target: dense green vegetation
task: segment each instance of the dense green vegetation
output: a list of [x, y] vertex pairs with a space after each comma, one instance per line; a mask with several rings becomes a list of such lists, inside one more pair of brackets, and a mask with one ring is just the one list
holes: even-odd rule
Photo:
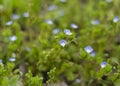
[[120, 0], [0, 0], [0, 86], [120, 86], [120, 20], [119, 22], [120, 12], [119, 10], [120, 6]]

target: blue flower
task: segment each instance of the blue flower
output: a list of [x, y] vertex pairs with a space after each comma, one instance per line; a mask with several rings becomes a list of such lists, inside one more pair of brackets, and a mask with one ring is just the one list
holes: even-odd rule
[[2, 64], [2, 59], [0, 59], [0, 64]]
[[65, 3], [67, 0], [61, 0], [59, 1]]
[[97, 54], [95, 53], [97, 52], [93, 51], [89, 54], [93, 57]]
[[94, 20], [90, 22], [92, 23], [90, 24], [96, 25], [100, 24], [100, 21], [98, 20]]
[[52, 25], [53, 23], [53, 21], [48, 19], [47, 21], [46, 19], [46, 23]]
[[79, 28], [77, 27], [79, 26], [73, 23], [71, 24], [71, 28], [75, 29]]
[[119, 17], [117, 16], [115, 16], [113, 20], [114, 24], [115, 23], [119, 21]]
[[102, 67], [100, 68], [105, 68], [107, 64], [107, 62], [101, 62], [100, 66]]
[[48, 10], [51, 11], [56, 10], [58, 7], [56, 5], [52, 5], [48, 7]]
[[62, 38], [59, 42], [59, 43], [62, 47], [66, 47], [65, 46], [67, 43], [67, 41], [63, 39]]
[[69, 29], [65, 29], [64, 32], [66, 35], [72, 35], [71, 31]]
[[15, 36], [10, 36], [9, 39], [11, 41], [16, 41], [17, 39], [17, 37]]
[[59, 28], [55, 28], [52, 33], [54, 34], [58, 34], [60, 31], [60, 29]]
[[23, 15], [23, 17], [28, 18], [29, 17], [29, 13], [28, 12], [24, 12]]
[[7, 21], [5, 25], [9, 26], [13, 24], [13, 21], [8, 21], [8, 23]]
[[16, 60], [16, 58], [11, 57], [9, 60], [11, 62], [17, 61]]
[[106, 2], [111, 3], [113, 1], [111, 0], [106, 0]]
[[94, 51], [92, 47], [91, 46], [87, 46], [83, 49], [88, 53], [92, 53]]
[[21, 17], [17, 14], [14, 14], [10, 17], [14, 20], [16, 20], [20, 18]]

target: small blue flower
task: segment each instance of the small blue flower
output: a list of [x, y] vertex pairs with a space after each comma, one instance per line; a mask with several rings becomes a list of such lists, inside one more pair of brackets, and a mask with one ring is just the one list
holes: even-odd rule
[[105, 68], [107, 64], [107, 62], [101, 62], [100, 66], [102, 67], [100, 68]]
[[100, 24], [100, 21], [98, 20], [94, 20], [90, 22], [92, 23], [90, 24], [96, 25]]
[[11, 57], [9, 60], [11, 62], [17, 61], [16, 60], [16, 58]]
[[52, 25], [53, 23], [53, 21], [48, 19], [47, 21], [46, 19], [46, 23]]
[[48, 9], [50, 11], [56, 10], [58, 7], [55, 5], [51, 5], [53, 6], [49, 6]]
[[64, 32], [66, 35], [72, 35], [71, 31], [69, 29], [65, 29]]
[[59, 28], [55, 28], [52, 33], [54, 34], [58, 34], [60, 31], [60, 29]]
[[29, 17], [29, 13], [28, 12], [24, 12], [23, 15], [23, 17], [28, 18]]
[[14, 14], [10, 17], [14, 20], [16, 20], [20, 18], [21, 17], [17, 14]]
[[111, 3], [113, 1], [111, 0], [106, 0], [106, 2]]
[[89, 54], [93, 57], [95, 57], [96, 53], [97, 52], [93, 51]]
[[2, 59], [0, 59], [0, 64], [2, 64]]
[[115, 23], [119, 21], [119, 17], [117, 16], [115, 16], [113, 20], [114, 24]]
[[60, 2], [64, 3], [68, 0], [60, 0]]
[[8, 21], [8, 23], [7, 21], [5, 25], [9, 26], [13, 24], [13, 21]]
[[92, 47], [91, 46], [87, 46], [83, 49], [88, 53], [90, 53], [94, 51]]
[[17, 37], [15, 36], [10, 36], [9, 39], [11, 41], [16, 41], [17, 39]]
[[66, 47], [65, 46], [67, 43], [67, 41], [63, 39], [61, 39], [59, 43], [62, 47]]
[[75, 29], [79, 28], [77, 27], [79, 26], [73, 23], [71, 24], [71, 28]]

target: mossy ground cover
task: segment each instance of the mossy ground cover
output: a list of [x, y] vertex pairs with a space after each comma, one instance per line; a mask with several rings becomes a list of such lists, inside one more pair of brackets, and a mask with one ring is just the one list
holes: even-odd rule
[[0, 0], [0, 86], [120, 86], [120, 20], [119, 22], [120, 14], [120, 10], [119, 12], [120, 4], [120, 0]]

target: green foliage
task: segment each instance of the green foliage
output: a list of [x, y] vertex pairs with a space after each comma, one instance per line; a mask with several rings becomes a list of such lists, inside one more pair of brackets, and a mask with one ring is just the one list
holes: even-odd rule
[[29, 71], [26, 75], [27, 81], [27, 85], [30, 86], [43, 86], [42, 83], [43, 78], [42, 77], [38, 77], [38, 76], [33, 77], [32, 73]]
[[55, 81], [55, 72], [56, 68], [54, 68], [49, 71], [51, 72], [47, 72], [47, 73], [49, 77], [49, 81], [48, 79], [47, 84], [52, 83], [56, 82]]
[[[120, 28], [120, 11], [119, 13], [120, 4], [119, 0], [0, 0], [0, 86], [47, 86], [57, 86], [58, 84], [62, 86], [68, 85], [69, 86], [119, 86], [120, 82]], [[60, 41], [64, 39], [64, 43]], [[86, 50], [87, 46], [90, 49]], [[105, 62], [104, 65], [100, 63]], [[66, 32], [65, 30], [71, 30]]]

